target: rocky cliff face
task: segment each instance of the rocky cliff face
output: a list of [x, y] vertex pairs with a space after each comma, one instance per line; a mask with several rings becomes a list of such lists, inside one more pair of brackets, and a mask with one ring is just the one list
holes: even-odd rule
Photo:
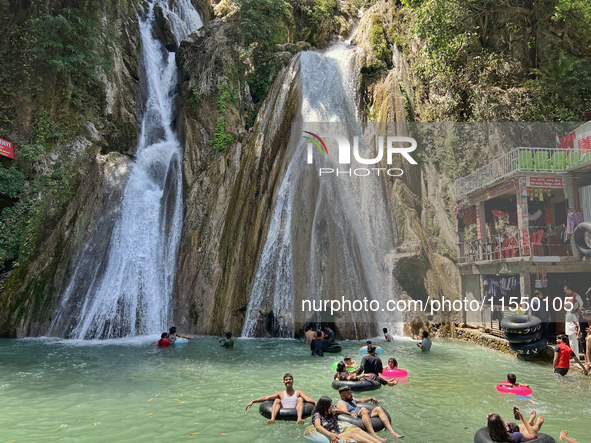
[[[103, 29], [103, 38], [113, 45], [108, 66], [99, 67], [96, 76], [98, 90], [88, 91], [103, 98], [100, 107], [83, 110], [76, 108], [75, 95], [63, 96], [60, 88], [71, 88], [68, 78], [58, 77], [51, 88], [41, 91], [22, 89], [23, 105], [18, 107], [13, 117], [17, 123], [4, 135], [15, 142], [18, 166], [27, 172], [28, 180], [25, 184], [25, 192], [39, 191], [32, 210], [25, 207], [26, 225], [22, 235], [28, 235], [29, 258], [22, 259], [19, 267], [11, 272], [0, 296], [0, 336], [38, 336], [45, 332], [71, 274], [80, 263], [83, 247], [89, 240], [97, 255], [107, 253], [109, 236], [126, 181], [131, 156], [135, 153], [140, 99], [139, 78], [140, 65], [138, 25], [135, 4], [127, 4], [117, 7], [109, 3], [96, 12], [96, 19], [109, 23], [110, 27]], [[47, 4], [48, 11], [59, 15], [59, 5]], [[64, 134], [59, 138], [51, 138], [51, 130]], [[40, 137], [40, 120], [47, 127]], [[23, 194], [16, 207], [28, 197]], [[32, 162], [30, 156], [32, 151], [36, 156]], [[45, 74], [52, 78], [51, 70]]]
[[[180, 125], [186, 148], [183, 166], [186, 214], [179, 260], [178, 291], [174, 310], [177, 327], [204, 333], [217, 333], [232, 329], [236, 335], [241, 329], [256, 267], [265, 240], [274, 196], [282, 173], [281, 166], [292, 119], [299, 106], [298, 85], [293, 83], [294, 62], [281, 70], [259, 112], [254, 126], [248, 133], [244, 128], [245, 115], [252, 105], [247, 85], [244, 80], [244, 67], [240, 59], [235, 28], [223, 21], [214, 20], [182, 43], [177, 58], [183, 77]], [[220, 116], [225, 125], [224, 131], [232, 136], [230, 141], [222, 151], [212, 149]], [[219, 104], [225, 101], [226, 105], [223, 110]]]
[[[241, 330], [257, 267], [267, 236], [272, 210], [285, 169], [289, 132], [301, 100], [297, 53], [311, 46], [326, 47], [335, 35], [346, 36], [353, 29], [358, 9], [350, 2], [339, 2], [333, 20], [328, 12], [319, 19], [295, 17], [283, 44], [262, 59], [278, 73], [256, 115], [246, 77], [257, 71], [242, 44], [236, 3], [226, 0], [217, 3], [216, 14], [226, 20], [214, 20], [211, 0], [192, 0], [206, 25], [179, 45], [176, 59], [180, 75], [180, 92], [175, 124], [185, 148], [183, 165], [184, 217], [173, 312], [178, 329], [208, 334]], [[0, 109], [0, 135], [13, 140], [19, 153], [41, 152], [34, 160], [16, 160], [27, 177], [25, 187], [30, 203], [28, 224], [24, 227], [23, 260], [11, 272], [0, 295], [0, 336], [24, 336], [44, 334], [74, 269], [84, 264], [83, 245], [90, 244], [97, 256], [106, 253], [111, 230], [136, 146], [143, 96], [140, 79], [142, 75], [137, 13], [143, 13], [140, 2], [114, 0], [91, 12], [111, 26], [101, 28], [103, 41], [112, 43], [108, 63], [98, 69], [96, 87], [80, 99], [77, 83], [82, 77], [50, 71], [43, 87], [35, 83], [15, 84], [9, 102], [15, 105], [10, 117], [19, 124], [9, 124], [5, 106]], [[411, 14], [397, 2], [381, 0], [366, 9], [352, 39], [364, 52], [358, 93], [368, 121], [389, 122], [401, 125], [414, 120], [513, 119], [526, 116], [536, 102], [535, 91], [519, 83], [528, 79], [530, 68], [540, 68], [542, 58], [556, 59], [559, 52], [573, 45], [573, 36], [562, 27], [542, 27], [533, 8], [505, 8], [483, 11], [480, 16], [488, 25], [469, 47], [511, 55], [479, 73], [466, 67], [466, 77], [454, 77], [465, 89], [458, 91], [440, 78], [428, 84], [417, 73], [425, 68], [419, 54], [427, 47], [425, 40], [408, 37]], [[402, 179], [387, 178], [388, 203], [398, 236], [392, 293], [401, 299], [454, 298], [459, 294], [459, 277], [452, 258], [457, 239], [451, 219], [452, 181], [465, 170], [446, 168], [431, 151], [417, 168], [401, 163], [392, 165], [406, 170]], [[177, 48], [170, 24], [162, 13], [153, 32], [171, 49]], [[22, 27], [2, 34], [16, 35], [25, 28], [23, 17], [0, 4], [0, 9]], [[57, 17], [64, 5], [46, 1], [49, 12]], [[533, 26], [518, 30], [509, 26], [514, 17]], [[424, 324], [425, 316], [407, 314], [406, 321]], [[581, 45], [569, 55], [584, 56], [588, 50]], [[6, 44], [0, 48], [0, 56], [10, 53]], [[9, 93], [0, 87], [2, 97]]]

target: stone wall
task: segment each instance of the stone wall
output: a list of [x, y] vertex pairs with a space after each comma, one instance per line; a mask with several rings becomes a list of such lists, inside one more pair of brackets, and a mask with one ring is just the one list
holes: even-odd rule
[[456, 338], [464, 341], [468, 341], [484, 347], [508, 354], [512, 354], [516, 356], [517, 354], [509, 348], [509, 342], [503, 338], [481, 332], [480, 330], [468, 328], [456, 328], [455, 331]]

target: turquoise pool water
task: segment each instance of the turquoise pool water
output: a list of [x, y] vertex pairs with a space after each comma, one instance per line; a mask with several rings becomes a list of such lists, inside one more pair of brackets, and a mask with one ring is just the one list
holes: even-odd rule
[[[188, 344], [164, 349], [153, 348], [156, 337], [123, 341], [83, 342], [46, 339], [0, 340], [0, 442], [152, 442], [282, 442], [303, 441], [304, 426], [283, 422], [267, 425], [256, 404], [245, 415], [244, 408], [251, 399], [283, 390], [282, 377], [286, 371], [294, 375], [294, 387], [317, 399], [324, 394], [336, 399], [339, 395], [330, 387], [333, 373], [331, 366], [338, 356], [329, 354], [324, 358], [312, 358], [306, 345], [296, 340], [238, 339], [234, 349], [221, 349], [214, 337], [198, 337]], [[547, 418], [542, 431], [557, 437], [562, 428], [583, 443], [589, 441], [591, 379], [573, 371], [564, 379], [556, 379], [548, 365], [528, 363], [461, 341], [435, 340], [430, 354], [421, 353], [412, 340], [400, 338], [391, 343], [376, 343], [384, 348], [383, 361], [393, 355], [410, 375], [405, 383], [371, 392], [391, 414], [396, 431], [405, 435], [405, 442], [472, 442], [475, 431], [484, 425], [487, 412], [496, 412], [509, 419], [515, 403], [525, 412], [535, 409]], [[516, 373], [519, 381], [532, 385], [535, 404], [495, 391], [495, 384], [504, 380], [508, 372]], [[344, 351], [360, 361], [361, 355], [355, 353], [363, 342], [343, 341]]]

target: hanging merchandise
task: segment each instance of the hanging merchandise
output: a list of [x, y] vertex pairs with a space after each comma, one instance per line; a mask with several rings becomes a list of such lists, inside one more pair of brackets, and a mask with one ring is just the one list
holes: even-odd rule
[[543, 189], [540, 188], [538, 191], [539, 197], [539, 199], [542, 203], [544, 200], [544, 194]]
[[547, 197], [551, 197], [551, 191], [549, 187], [547, 190]]
[[548, 286], [548, 282], [547, 277], [546, 270], [544, 267], [542, 270], [542, 286], [543, 288], [547, 288]]
[[529, 192], [528, 193], [529, 199], [531, 201], [535, 200], [534, 199], [534, 194], [533, 189], [530, 191], [529, 189], [527, 190], [531, 192]]
[[544, 211], [544, 220], [545, 224], [551, 224], [552, 222], [552, 213], [550, 208], [549, 208]]
[[504, 211], [504, 212], [497, 209], [494, 209], [490, 212], [492, 212], [492, 216], [493, 215], [496, 217], [503, 217], [509, 213], [509, 211]]
[[542, 213], [542, 211], [541, 210], [537, 210], [535, 213], [531, 214], [528, 215], [528, 219], [531, 221], [533, 221], [537, 220], [541, 217]]
[[574, 233], [574, 228], [579, 224], [583, 222], [583, 213], [581, 212], [571, 212], [567, 214], [567, 233], [570, 235]]

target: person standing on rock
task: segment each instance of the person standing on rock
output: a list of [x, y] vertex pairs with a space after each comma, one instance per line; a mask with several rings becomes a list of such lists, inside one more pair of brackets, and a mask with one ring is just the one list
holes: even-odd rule
[[569, 302], [572, 303], [573, 307], [578, 307], [582, 309], [584, 305], [584, 303], [582, 297], [577, 293], [572, 290], [571, 286], [567, 285], [564, 286], [565, 298], [565, 303]]
[[577, 357], [579, 356], [579, 344], [578, 340], [580, 331], [580, 326], [578, 320], [579, 320], [578, 316], [580, 311], [579, 307], [575, 306], [570, 312], [566, 314], [565, 324], [566, 334], [569, 340], [570, 346]]

